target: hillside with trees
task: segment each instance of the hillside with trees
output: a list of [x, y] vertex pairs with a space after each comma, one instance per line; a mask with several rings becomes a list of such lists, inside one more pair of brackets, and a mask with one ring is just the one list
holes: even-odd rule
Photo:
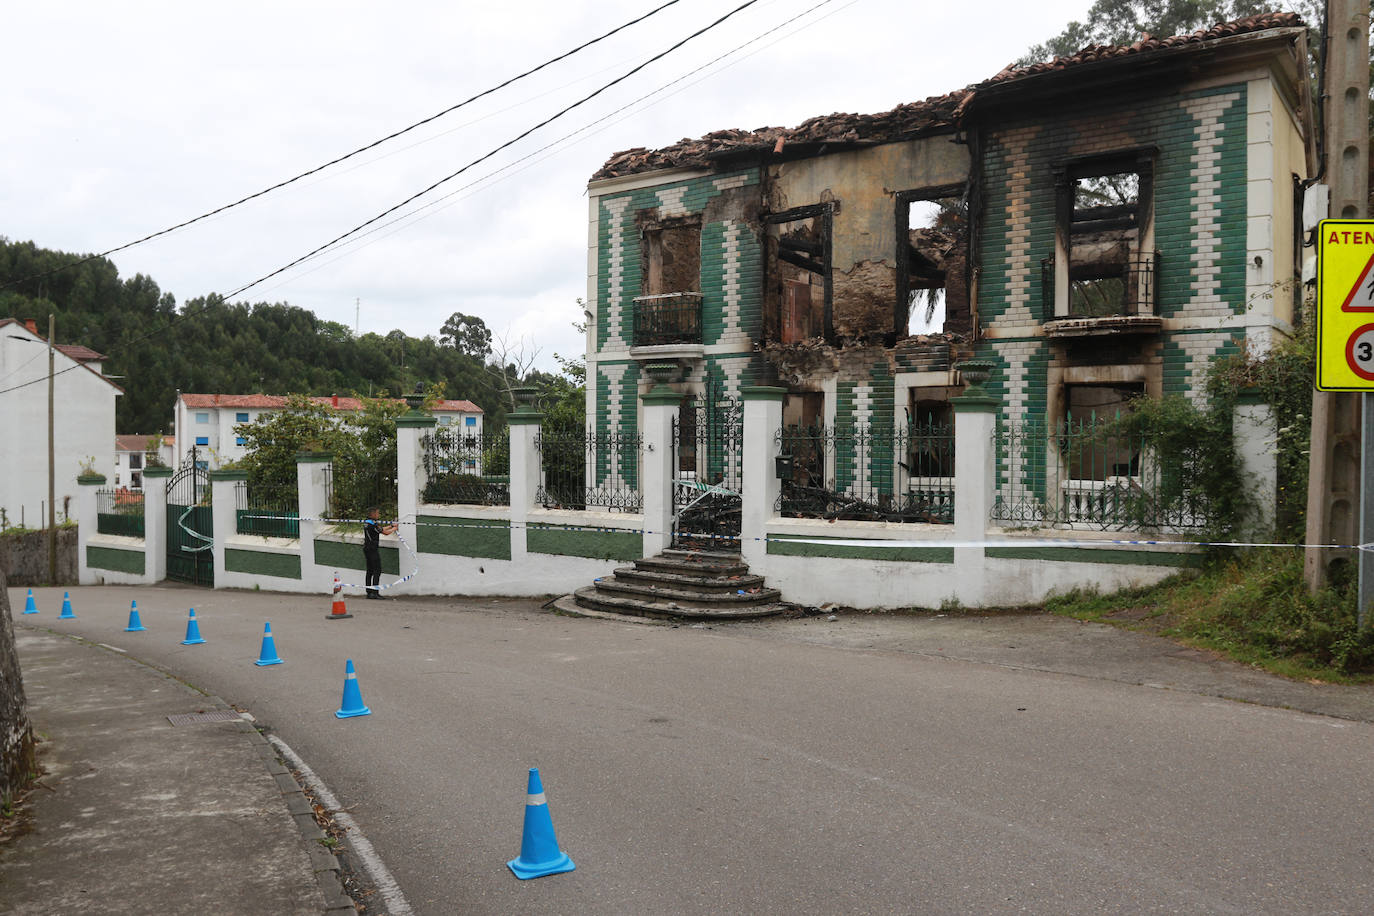
[[480, 318], [454, 313], [436, 336], [412, 337], [398, 330], [354, 336], [350, 328], [285, 303], [226, 304], [216, 296], [194, 298], [181, 305], [149, 276], [121, 278], [113, 262], [99, 257], [80, 264], [84, 256], [44, 249], [31, 242], [14, 242], [0, 236], [0, 317], [35, 319], [44, 334], [49, 313], [56, 316], [56, 342], [82, 344], [109, 356], [104, 368], [127, 392], [118, 402], [116, 426], [122, 433], [170, 432], [176, 390], [203, 393], [270, 393], [395, 395], [412, 390], [417, 383], [443, 384], [446, 397], [471, 400], [488, 413], [488, 425], [500, 425], [505, 414], [511, 380], [546, 381], [545, 374], [490, 358], [492, 337]]

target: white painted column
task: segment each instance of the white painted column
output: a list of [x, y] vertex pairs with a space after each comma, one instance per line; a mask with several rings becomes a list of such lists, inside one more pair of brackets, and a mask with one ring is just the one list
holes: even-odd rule
[[144, 470], [145, 574], [149, 583], [156, 583], [166, 579], [167, 555], [167, 489], [174, 472], [171, 467], [151, 467]]
[[530, 510], [535, 506], [540, 479], [540, 455], [535, 443], [541, 429], [542, 415], [528, 404], [523, 404], [507, 417], [510, 430], [510, 533], [511, 561], [516, 562], [525, 560], [528, 556], [526, 531]]
[[659, 385], [641, 397], [643, 408], [641, 475], [644, 526], [642, 550], [645, 556], [653, 556], [670, 546], [672, 523], [672, 491], [674, 474], [673, 421], [677, 415], [683, 396], [664, 385]]
[[97, 506], [97, 493], [106, 483], [106, 477], [98, 474], [82, 474], [77, 479], [79, 489], [78, 493], [77, 572], [79, 585], [96, 585], [96, 576], [88, 567], [86, 561], [87, 543], [91, 535], [97, 532], [98, 519]]
[[437, 420], [431, 416], [408, 414], [397, 419], [397, 444], [398, 532], [417, 553], [417, 516], [420, 493], [427, 484], [427, 476], [423, 466], [422, 437], [436, 426]]
[[314, 542], [320, 523], [315, 520], [323, 518], [327, 510], [327, 496], [326, 479], [332, 468], [332, 454], [319, 452], [315, 453], [298, 453], [296, 457], [299, 525], [300, 533], [299, 542], [302, 582], [308, 583], [324, 592], [331, 592], [333, 570], [325, 571], [322, 576], [316, 569]]
[[1255, 511], [1245, 521], [1242, 532], [1259, 540], [1268, 540], [1272, 536], [1276, 518], [1277, 478], [1276, 422], [1272, 407], [1262, 401], [1258, 392], [1241, 392], [1233, 419], [1233, 435], [1243, 485]]
[[787, 393], [782, 387], [744, 387], [740, 392], [744, 402], [741, 541], [741, 553], [754, 574], [767, 575], [766, 531], [768, 522], [776, 515], [775, 507], [780, 494], [781, 482], [776, 475], [775, 459], [778, 455], [777, 434], [781, 429], [783, 400]]
[[225, 563], [225, 549], [228, 541], [236, 532], [236, 485], [247, 480], [247, 472], [238, 470], [216, 470], [209, 471], [211, 494], [213, 544], [211, 548], [215, 589], [224, 588], [226, 570]]
[[[997, 401], [976, 389], [977, 393], [967, 393], [951, 400], [955, 418], [955, 480], [954, 535], [958, 542], [981, 542], [985, 539], [996, 488], [994, 443]], [[954, 548], [955, 559], [956, 593], [966, 606], [982, 605], [985, 577], [985, 549], [980, 545]]]

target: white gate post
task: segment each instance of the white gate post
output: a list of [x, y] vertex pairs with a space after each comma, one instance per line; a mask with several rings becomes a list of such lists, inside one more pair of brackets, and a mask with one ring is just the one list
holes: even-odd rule
[[964, 393], [950, 400], [955, 417], [955, 495], [954, 534], [956, 541], [977, 546], [955, 547], [955, 577], [953, 597], [965, 605], [976, 606], [983, 604], [986, 550], [980, 542], [985, 540], [995, 497], [996, 482], [995, 447], [996, 416], [1001, 402], [983, 390], [981, 384], [992, 367], [979, 361], [968, 361], [959, 368], [969, 383]]
[[213, 543], [211, 547], [214, 573], [214, 585], [215, 589], [224, 588], [226, 574], [225, 559], [228, 540], [237, 533], [237, 504], [235, 490], [238, 484], [247, 482], [247, 471], [235, 469], [217, 469], [209, 471], [211, 494]]
[[[326, 481], [332, 469], [332, 454], [325, 452], [304, 452], [296, 454], [299, 528], [299, 544], [302, 582], [310, 582], [317, 573], [314, 548], [315, 536], [320, 524], [317, 520], [323, 518], [328, 510]], [[330, 586], [320, 583], [321, 591], [327, 591]], [[332, 585], [332, 569], [327, 573], [331, 578]]]
[[766, 576], [767, 553], [766, 536], [767, 524], [776, 514], [776, 504], [781, 492], [781, 481], [777, 475], [775, 459], [780, 452], [776, 437], [782, 426], [782, 408], [787, 389], [767, 386], [742, 387], [741, 394], [744, 403], [743, 432], [741, 530], [741, 554], [753, 573]]
[[419, 554], [418, 537], [418, 509], [421, 491], [428, 485], [427, 475], [423, 465], [422, 437], [437, 425], [436, 418], [422, 414], [413, 408], [410, 413], [397, 418], [397, 487], [399, 532], [415, 552]]
[[527, 524], [530, 510], [535, 506], [541, 471], [540, 453], [535, 443], [540, 432], [543, 415], [533, 406], [534, 390], [521, 388], [515, 392], [520, 405], [507, 417], [510, 433], [510, 552], [513, 563], [527, 558]]
[[166, 579], [167, 563], [167, 506], [168, 486], [174, 471], [169, 467], [156, 466], [145, 468], [143, 476], [144, 488], [145, 570], [148, 582], [155, 583]]
[[78, 523], [77, 540], [77, 584], [86, 585], [97, 583], [95, 573], [90, 572], [86, 562], [87, 545], [90, 535], [98, 531], [98, 491], [106, 484], [106, 478], [99, 474], [82, 474], [76, 479], [79, 487], [77, 514]]
[[673, 423], [684, 396], [661, 383], [640, 398], [643, 406], [643, 451], [641, 458], [643, 501], [643, 555], [653, 556], [670, 546], [673, 515], [672, 491], [674, 474]]
[[1233, 436], [1236, 453], [1241, 470], [1240, 478], [1256, 511], [1246, 520], [1241, 532], [1265, 541], [1272, 536], [1276, 520], [1277, 480], [1277, 431], [1274, 412], [1271, 406], [1263, 402], [1261, 392], [1247, 388], [1239, 394], [1233, 418]]

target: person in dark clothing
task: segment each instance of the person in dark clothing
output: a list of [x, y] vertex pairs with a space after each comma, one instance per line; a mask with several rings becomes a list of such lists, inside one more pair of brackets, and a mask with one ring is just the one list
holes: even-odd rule
[[365, 585], [367, 599], [385, 600], [380, 591], [379, 585], [381, 570], [379, 543], [381, 534], [393, 534], [396, 530], [396, 526], [383, 524], [379, 518], [379, 508], [371, 507], [363, 525], [363, 551], [366, 568]]

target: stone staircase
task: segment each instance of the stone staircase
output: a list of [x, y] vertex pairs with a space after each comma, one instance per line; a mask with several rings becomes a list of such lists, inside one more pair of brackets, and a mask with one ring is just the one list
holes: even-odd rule
[[763, 577], [751, 574], [739, 554], [716, 551], [669, 549], [656, 556], [636, 560], [633, 567], [617, 568], [613, 574], [556, 601], [553, 606], [562, 612], [584, 616], [620, 615], [670, 619], [745, 619], [774, 615], [786, 609], [778, 590], [766, 587]]

